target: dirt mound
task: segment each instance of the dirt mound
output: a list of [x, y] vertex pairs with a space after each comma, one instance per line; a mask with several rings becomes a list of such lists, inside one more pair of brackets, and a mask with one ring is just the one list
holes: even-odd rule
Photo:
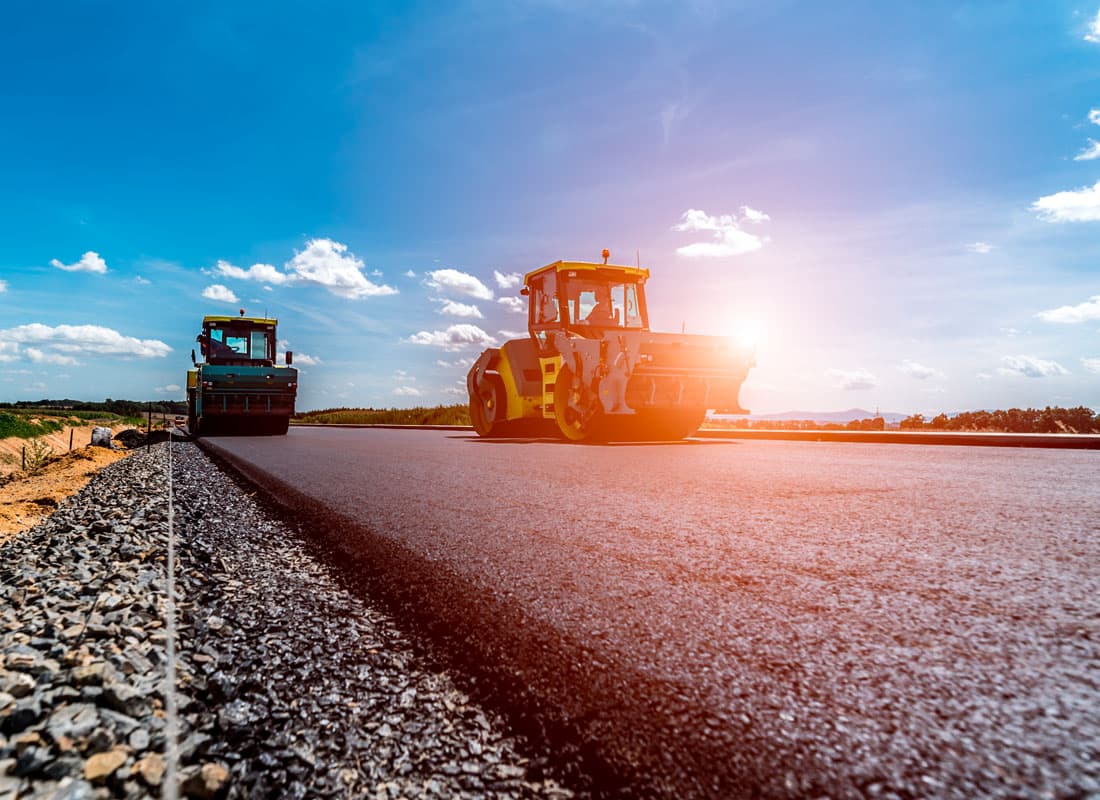
[[151, 445], [173, 440], [179, 440], [186, 439], [186, 435], [180, 429], [170, 430], [155, 430], [148, 434], [136, 429], [126, 429], [114, 435], [114, 441], [118, 442], [128, 449], [135, 449], [147, 445]]
[[[74, 451], [88, 444], [91, 439], [91, 433], [95, 425], [85, 424], [69, 427], [61, 431], [40, 436], [36, 439], [51, 449], [53, 456], [69, 452], [70, 435]], [[0, 476], [18, 472], [22, 469], [22, 452], [25, 447], [30, 454], [32, 440], [13, 437], [0, 439]], [[113, 431], [121, 430], [123, 426], [112, 426]]]
[[128, 451], [85, 446], [50, 460], [40, 471], [33, 475], [18, 473], [10, 475], [0, 483], [0, 542], [32, 527], [52, 512], [61, 501], [80, 490], [99, 469], [128, 455]]

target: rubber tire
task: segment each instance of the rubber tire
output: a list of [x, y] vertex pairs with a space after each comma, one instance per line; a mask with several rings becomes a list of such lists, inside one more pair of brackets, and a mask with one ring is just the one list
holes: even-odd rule
[[473, 427], [479, 436], [486, 438], [495, 438], [510, 435], [509, 426], [507, 420], [499, 418], [502, 409], [506, 410], [506, 395], [502, 379], [497, 375], [485, 375], [483, 379], [491, 393], [491, 398], [488, 402], [479, 394], [471, 395], [469, 401], [469, 413]]
[[555, 385], [554, 398], [555, 419], [561, 436], [567, 440], [578, 443], [604, 441], [604, 432], [602, 425], [602, 412], [598, 411], [589, 420], [587, 424], [579, 423], [568, 403], [572, 389], [573, 375], [569, 367], [563, 367], [557, 376]]
[[189, 434], [196, 438], [199, 434], [198, 428], [199, 428], [197, 416], [195, 414], [195, 408], [196, 400], [194, 390], [188, 391], [188, 409], [187, 426]]

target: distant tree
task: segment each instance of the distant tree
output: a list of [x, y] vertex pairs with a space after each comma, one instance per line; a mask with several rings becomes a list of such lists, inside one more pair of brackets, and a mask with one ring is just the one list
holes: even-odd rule
[[1035, 432], [1040, 433], [1055, 433], [1060, 431], [1061, 427], [1055, 413], [1048, 405], [1040, 415], [1035, 425]]
[[924, 428], [924, 418], [922, 414], [914, 414], [902, 420], [899, 425], [901, 430], [920, 430]]
[[1071, 432], [1080, 433], [1100, 433], [1100, 414], [1094, 415], [1090, 409], [1082, 406], [1069, 409], [1053, 409], [1057, 412], [1060, 412], [1059, 417], [1063, 423]]

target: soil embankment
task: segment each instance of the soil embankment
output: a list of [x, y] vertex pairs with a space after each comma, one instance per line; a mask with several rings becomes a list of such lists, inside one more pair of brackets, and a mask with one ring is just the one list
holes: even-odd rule
[[[88, 446], [93, 425], [85, 425], [67, 429], [38, 438], [54, 451], [48, 463], [33, 474], [19, 474], [22, 463], [22, 451], [25, 446], [31, 454], [31, 441], [15, 437], [0, 440], [0, 542], [29, 529], [46, 517], [66, 498], [81, 490], [99, 469], [126, 456], [129, 451], [125, 449], [113, 450]], [[124, 429], [128, 426], [113, 426], [112, 434]], [[69, 452], [70, 431], [72, 431], [73, 450]]]

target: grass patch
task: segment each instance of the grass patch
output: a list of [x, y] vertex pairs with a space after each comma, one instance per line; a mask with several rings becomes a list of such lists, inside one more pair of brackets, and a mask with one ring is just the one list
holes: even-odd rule
[[467, 405], [454, 405], [452, 406], [420, 407], [409, 409], [338, 408], [307, 412], [295, 415], [295, 421], [317, 424], [395, 424], [418, 425], [471, 425]]
[[127, 424], [135, 426], [144, 425], [144, 419], [122, 417], [116, 414], [100, 411], [63, 410], [40, 408], [8, 410], [0, 411], [0, 439], [12, 437], [30, 439], [62, 431], [67, 427], [91, 424], [101, 424], [105, 426]]
[[42, 418], [38, 415], [31, 417], [4, 412], [0, 412], [0, 438], [15, 437], [25, 439], [31, 439], [63, 430], [65, 426], [64, 422], [55, 418]]

